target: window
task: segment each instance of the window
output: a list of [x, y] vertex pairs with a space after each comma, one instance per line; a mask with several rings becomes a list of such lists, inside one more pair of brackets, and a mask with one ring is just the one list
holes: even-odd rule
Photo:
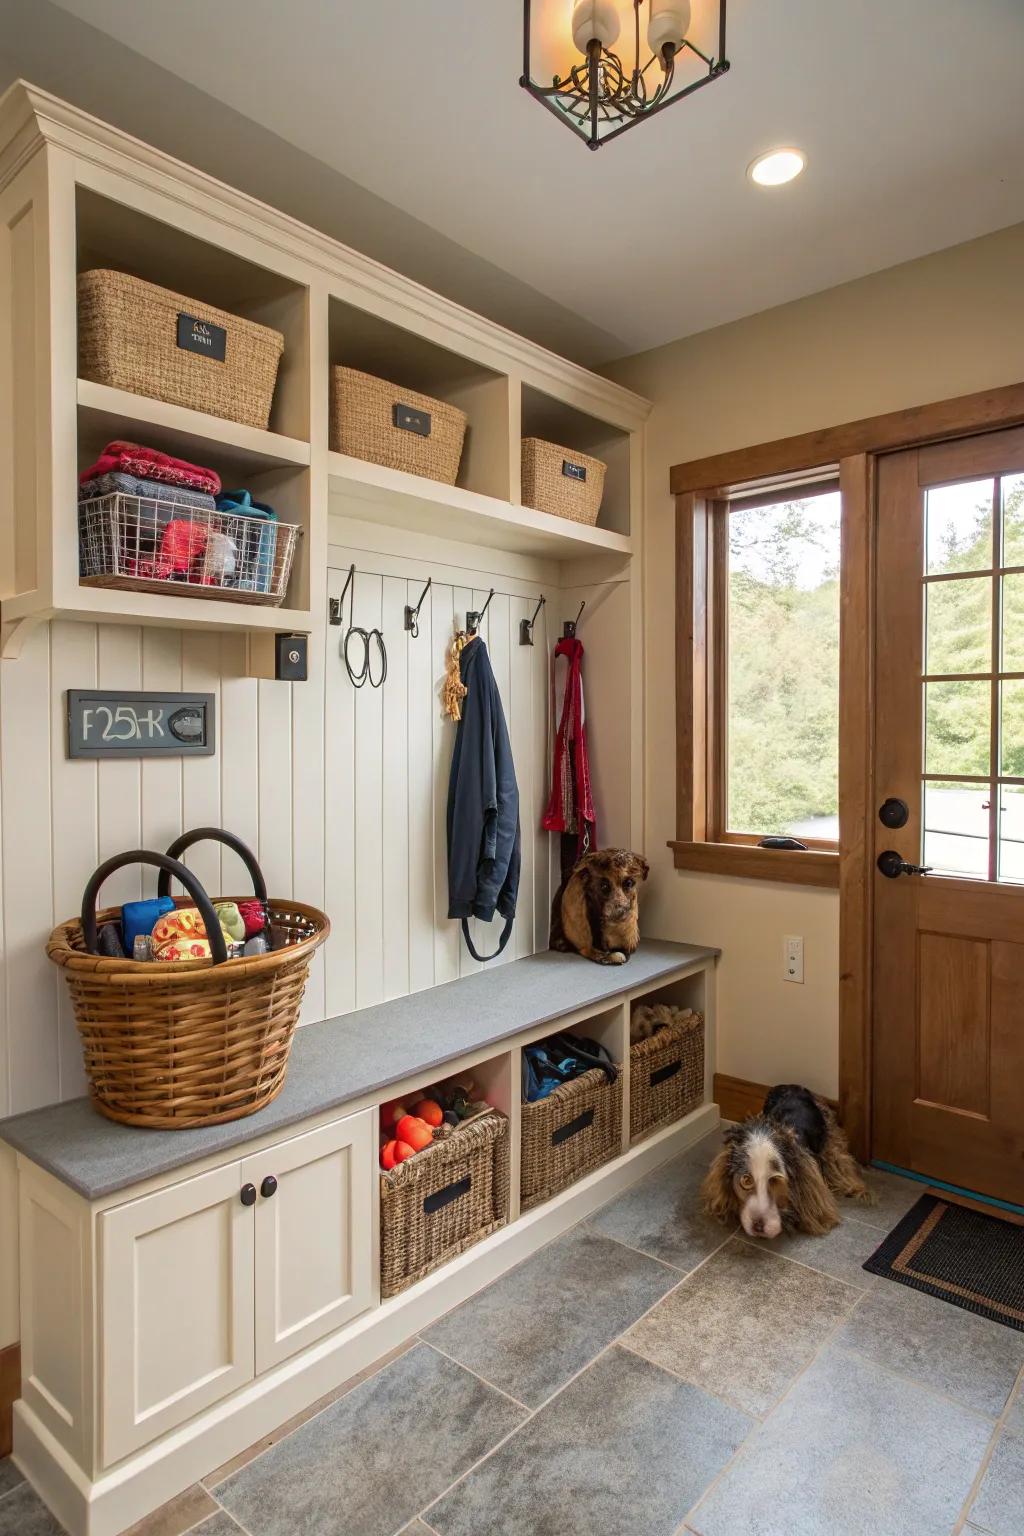
[[721, 740], [711, 792], [715, 802], [709, 837], [755, 843], [766, 834], [792, 836], [812, 848], [838, 846], [839, 609], [840, 505], [839, 489], [832, 487], [809, 494], [790, 493], [773, 500], [733, 498], [719, 507], [714, 556], [725, 564], [718, 587], [724, 606], [713, 673], [717, 693], [717, 724]]

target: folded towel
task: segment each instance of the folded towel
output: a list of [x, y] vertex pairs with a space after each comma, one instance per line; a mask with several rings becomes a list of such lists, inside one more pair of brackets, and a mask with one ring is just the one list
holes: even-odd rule
[[240, 540], [237, 587], [242, 590], [270, 592], [273, 580], [277, 537], [277, 514], [271, 506], [254, 501], [250, 492], [244, 489], [222, 492], [216, 499], [217, 510], [227, 515], [262, 521], [264, 525], [252, 540], [246, 533]]
[[80, 482], [94, 479], [101, 475], [120, 472], [146, 479], [192, 488], [216, 495], [221, 489], [220, 477], [212, 469], [192, 464], [148, 447], [119, 440], [115, 440], [106, 446], [96, 463], [80, 473]]
[[157, 922], [163, 915], [174, 910], [174, 900], [169, 897], [157, 897], [153, 898], [125, 903], [122, 907], [122, 928], [124, 948], [129, 955], [133, 954], [135, 938], [139, 936], [150, 936]]
[[80, 482], [79, 502], [114, 494], [121, 494], [212, 511], [216, 509], [215, 498], [211, 493], [118, 472], [111, 472]]

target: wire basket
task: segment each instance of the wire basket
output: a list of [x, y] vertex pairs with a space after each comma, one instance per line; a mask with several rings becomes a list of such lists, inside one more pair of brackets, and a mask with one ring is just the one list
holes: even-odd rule
[[268, 519], [211, 510], [168, 499], [142, 497], [119, 492], [79, 502], [79, 571], [82, 584], [130, 590], [216, 598], [252, 604], [277, 605], [284, 601], [301, 527]]

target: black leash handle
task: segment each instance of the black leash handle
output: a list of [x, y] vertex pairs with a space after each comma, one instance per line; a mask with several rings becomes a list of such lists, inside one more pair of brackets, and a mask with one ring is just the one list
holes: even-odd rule
[[172, 857], [147, 850], [134, 850], [114, 856], [99, 867], [90, 879], [83, 894], [81, 921], [84, 942], [89, 953], [97, 955], [97, 896], [104, 881], [117, 870], [131, 864], [143, 863], [160, 869], [160, 894], [166, 895], [171, 877], [178, 879], [188, 893], [203, 919], [214, 964], [220, 964], [228, 959], [224, 935], [209, 896], [194, 874], [184, 865]]

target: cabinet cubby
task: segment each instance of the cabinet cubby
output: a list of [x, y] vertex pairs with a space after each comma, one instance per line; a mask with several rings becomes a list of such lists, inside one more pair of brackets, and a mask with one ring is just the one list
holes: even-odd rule
[[607, 467], [603, 496], [596, 529], [626, 536], [631, 533], [630, 433], [528, 385], [523, 385], [521, 419], [523, 437], [536, 437], [602, 460]]

